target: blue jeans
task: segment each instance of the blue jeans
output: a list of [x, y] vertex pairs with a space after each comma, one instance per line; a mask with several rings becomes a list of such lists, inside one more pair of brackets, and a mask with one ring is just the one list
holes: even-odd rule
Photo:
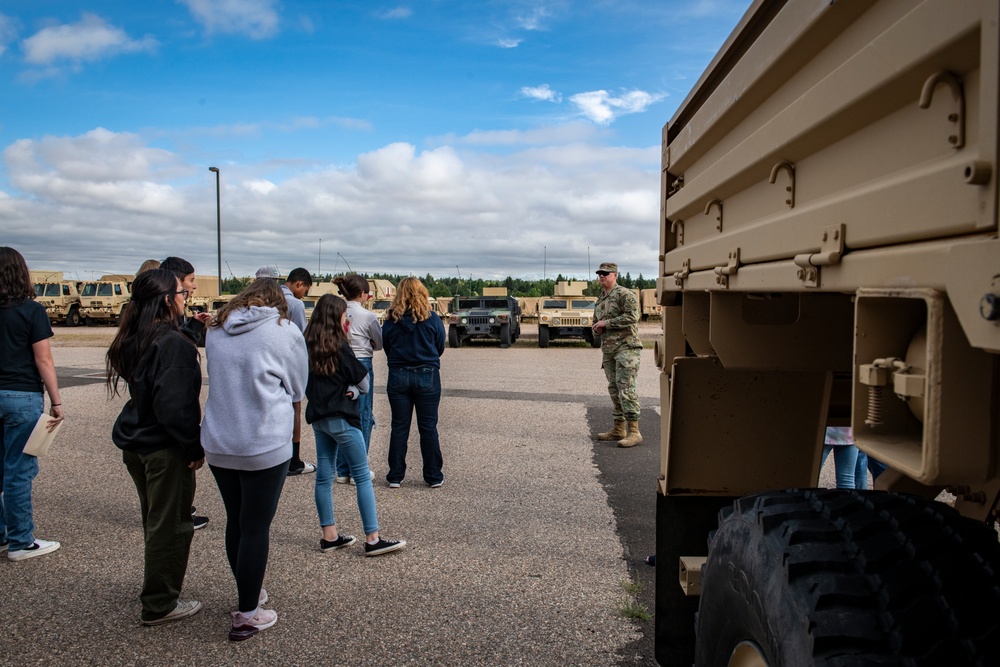
[[32, 482], [39, 472], [37, 457], [23, 454], [24, 447], [44, 407], [42, 393], [0, 390], [0, 431], [3, 441], [3, 465], [0, 473], [0, 542], [7, 538], [10, 551], [26, 549], [34, 543], [34, 530], [32, 500]]
[[332, 490], [334, 473], [334, 461], [345, 459], [349, 467], [349, 474], [355, 481], [357, 501], [364, 531], [367, 536], [378, 531], [375, 499], [362, 432], [342, 418], [328, 418], [312, 424], [316, 442], [317, 466], [314, 494], [320, 525], [324, 527], [335, 524]]
[[841, 489], [855, 489], [855, 471], [859, 449], [854, 445], [824, 445], [821, 463], [821, 467], [825, 462], [832, 449], [834, 454], [836, 476], [836, 488]]
[[[360, 395], [357, 399], [357, 403], [361, 421], [361, 430], [364, 440], [366, 454], [370, 449], [371, 432], [374, 425], [373, 404], [374, 382], [373, 362], [371, 358], [358, 358], [359, 362], [368, 369], [369, 391]], [[337, 455], [336, 468], [338, 478], [351, 476], [349, 465], [342, 451]]]
[[405, 475], [407, 446], [413, 412], [416, 412], [423, 466], [423, 478], [426, 483], [433, 484], [443, 481], [442, 466], [443, 462], [437, 429], [438, 411], [441, 394], [440, 370], [430, 365], [410, 368], [390, 368], [388, 374], [387, 393], [391, 411], [391, 429], [388, 458], [389, 469], [386, 478], [389, 483], [401, 482]]

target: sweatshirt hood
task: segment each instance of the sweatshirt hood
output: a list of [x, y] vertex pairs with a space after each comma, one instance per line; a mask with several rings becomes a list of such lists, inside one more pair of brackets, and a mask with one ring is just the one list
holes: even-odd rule
[[252, 330], [268, 322], [276, 322], [280, 316], [279, 312], [275, 307], [257, 306], [251, 306], [247, 308], [243, 308], [232, 311], [222, 326], [223, 331], [231, 335], [238, 335]]
[[396, 323], [405, 331], [409, 332], [413, 332], [416, 326], [416, 322], [411, 313], [407, 310]]

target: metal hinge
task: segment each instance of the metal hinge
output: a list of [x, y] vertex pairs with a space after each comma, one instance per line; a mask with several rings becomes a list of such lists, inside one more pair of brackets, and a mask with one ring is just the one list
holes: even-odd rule
[[716, 280], [717, 284], [724, 287], [728, 287], [729, 276], [734, 275], [738, 272], [740, 261], [740, 247], [729, 252], [728, 257], [728, 263], [723, 266], [714, 267], [714, 273], [717, 275]]
[[794, 256], [794, 264], [799, 267], [797, 277], [803, 282], [805, 287], [819, 287], [819, 267], [833, 265], [839, 263], [843, 254], [845, 245], [845, 224], [840, 224], [824, 228], [823, 232], [820, 252], [813, 254], [803, 254]]
[[677, 286], [682, 286], [685, 279], [687, 279], [690, 274], [690, 259], [686, 259], [682, 264], [682, 270], [673, 274], [674, 279]]

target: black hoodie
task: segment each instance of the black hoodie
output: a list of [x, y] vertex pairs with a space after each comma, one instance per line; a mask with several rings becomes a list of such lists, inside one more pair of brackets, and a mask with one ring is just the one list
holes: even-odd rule
[[342, 342], [335, 363], [336, 370], [333, 376], [320, 375], [310, 371], [306, 391], [307, 404], [306, 411], [306, 422], [310, 424], [320, 420], [339, 416], [356, 428], [362, 428], [357, 401], [347, 397], [346, 393], [349, 386], [360, 384], [368, 375], [368, 370], [356, 358], [348, 342]]
[[135, 376], [128, 386], [130, 397], [114, 424], [112, 440], [120, 449], [146, 455], [169, 447], [180, 447], [188, 461], [197, 461], [205, 457], [200, 441], [200, 427], [201, 417], [200, 394], [202, 375], [197, 349], [190, 339], [174, 330], [164, 326], [165, 331], [150, 346], [138, 363]]

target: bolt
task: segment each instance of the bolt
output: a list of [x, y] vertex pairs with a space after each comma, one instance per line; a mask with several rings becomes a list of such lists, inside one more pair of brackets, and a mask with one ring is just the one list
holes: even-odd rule
[[948, 115], [948, 120], [952, 122], [957, 122], [958, 118], [958, 116], [956, 113], [952, 113]]
[[957, 136], [955, 135], [950, 135], [948, 138], [949, 143], [953, 144], [957, 144], [958, 140]]
[[984, 320], [993, 321], [1000, 319], [1000, 298], [996, 294], [988, 293], [980, 299], [979, 311]]

